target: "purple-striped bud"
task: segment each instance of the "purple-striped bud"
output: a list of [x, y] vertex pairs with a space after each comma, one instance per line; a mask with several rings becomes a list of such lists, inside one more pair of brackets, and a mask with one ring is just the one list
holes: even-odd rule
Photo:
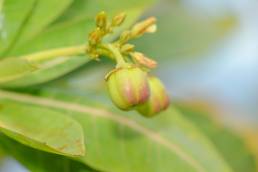
[[141, 105], [137, 107], [137, 111], [144, 116], [148, 117], [152, 117], [156, 115], [158, 113], [168, 108], [169, 104], [169, 98], [167, 94], [164, 86], [160, 80], [157, 78], [152, 76], [148, 78], [150, 89], [150, 96], [148, 101], [142, 105]]
[[149, 86], [146, 72], [142, 71], [139, 67], [133, 66], [127, 66], [129, 67], [121, 68], [117, 68], [110, 72], [106, 78], [106, 80], [110, 96], [114, 104], [119, 108], [123, 110], [129, 110], [133, 107], [137, 105], [145, 103], [148, 100], [149, 96]]

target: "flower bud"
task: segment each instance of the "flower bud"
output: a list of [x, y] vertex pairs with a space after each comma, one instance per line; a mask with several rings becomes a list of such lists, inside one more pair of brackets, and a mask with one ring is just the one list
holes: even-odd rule
[[120, 35], [119, 42], [121, 44], [125, 44], [128, 40], [129, 42], [129, 40], [131, 37], [131, 32], [129, 31], [125, 31]]
[[158, 78], [154, 77], [149, 77], [148, 82], [149, 80], [150, 92], [150, 96], [148, 100], [148, 101], [143, 104], [138, 106], [137, 109], [138, 112], [144, 116], [148, 117], [152, 117], [156, 115], [158, 113], [168, 108], [169, 104], [169, 97], [167, 96], [165, 88], [161, 81]]
[[112, 26], [120, 26], [124, 21], [126, 17], [126, 14], [123, 12], [119, 14], [114, 17], [112, 21]]
[[103, 11], [99, 13], [96, 17], [96, 26], [102, 28], [106, 28], [107, 22], [107, 16], [105, 12]]
[[123, 110], [128, 110], [134, 106], [141, 104], [142, 104], [148, 100], [149, 96], [149, 87], [147, 78], [147, 74], [139, 68], [134, 66], [127, 66], [129, 67], [121, 68], [117, 68], [112, 71], [107, 75], [106, 80], [110, 96], [114, 104], [119, 108]]
[[156, 24], [156, 18], [152, 17], [151, 17], [147, 19], [139, 23], [138, 23], [132, 28], [131, 37], [135, 38], [140, 36], [147, 32], [148, 33], [152, 33], [156, 31], [156, 27], [155, 22]]
[[147, 57], [143, 54], [138, 52], [134, 52], [132, 53], [131, 54], [131, 55], [135, 61], [141, 65], [146, 67], [149, 68], [156, 68], [157, 64], [157, 62]]

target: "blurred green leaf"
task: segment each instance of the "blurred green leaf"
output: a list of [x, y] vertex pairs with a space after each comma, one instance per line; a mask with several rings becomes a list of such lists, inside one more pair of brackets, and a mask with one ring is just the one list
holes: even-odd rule
[[[69, 96], [68, 103], [64, 100], [66, 96], [50, 94], [56, 98], [41, 97], [37, 97], [1, 91], [0, 97], [16, 101], [17, 105], [27, 107], [29, 105], [42, 110], [46, 108], [53, 108], [69, 115], [78, 121], [82, 125], [86, 141], [87, 151], [85, 157], [78, 159], [81, 161], [95, 168], [105, 171], [131, 171], [152, 172], [182, 171], [231, 171], [227, 165], [211, 143], [190, 123], [186, 120], [173, 108], [151, 120], [142, 117], [135, 113], [130, 112], [129, 114], [111, 110], [105, 110], [103, 106], [87, 103], [82, 96], [73, 99]], [[44, 95], [46, 96], [47, 90]]]
[[208, 114], [204, 113], [203, 111], [181, 105], [182, 106], [178, 106], [179, 110], [181, 111], [183, 115], [197, 125], [203, 133], [213, 142], [216, 147], [222, 154], [225, 159], [232, 167], [235, 172], [254, 172], [258, 170], [256, 166], [254, 153], [249, 150], [243, 138], [238, 135], [228, 128], [222, 126], [222, 124], [218, 124], [213, 121], [209, 118]]
[[5, 50], [13, 43], [15, 42], [21, 31], [21, 27], [23, 27], [29, 15], [30, 15], [35, 4], [35, 0], [24, 0], [20, 1], [14, 0], [6, 0], [4, 1], [0, 0], [0, 4], [3, 4], [2, 8], [0, 8], [0, 55]]
[[[25, 43], [26, 41], [31, 39], [39, 33], [45, 28], [55, 19], [60, 15], [61, 15], [64, 10], [71, 4], [72, 0], [61, 0], [63, 1], [57, 0], [36, 0], [32, 10], [23, 26], [22, 26], [21, 30], [20, 35], [18, 35], [15, 43], [10, 48], [9, 46], [9, 50], [5, 55], [9, 53], [9, 52], [13, 47], [21, 45]], [[19, 15], [19, 11], [12, 11], [12, 13], [18, 13]]]
[[43, 109], [39, 107], [35, 107], [30, 105], [18, 104], [12, 101], [4, 100], [1, 95], [0, 106], [0, 131], [1, 131], [10, 137], [22, 143], [38, 149], [56, 153], [61, 154], [72, 156], [80, 156], [84, 155], [84, 147], [83, 132], [81, 126], [75, 121], [69, 117], [65, 116], [61, 113], [47, 109]]
[[235, 18], [231, 16], [209, 17], [205, 16], [200, 13], [194, 13], [194, 11], [188, 10], [184, 7], [171, 1], [161, 1], [156, 7], [148, 12], [156, 17], [157, 17], [157, 26], [158, 28], [156, 33], [152, 35], [147, 35], [140, 39], [134, 41], [135, 45], [137, 45], [137, 50], [145, 53], [151, 57], [160, 61], [163, 59], [166, 60], [181, 60], [188, 57], [192, 58], [205, 52], [211, 47], [215, 44], [233, 28], [235, 22]]
[[98, 172], [83, 164], [59, 155], [47, 153], [45, 152], [30, 148], [12, 140], [8, 138], [3, 135], [0, 135], [0, 148], [4, 150], [8, 155], [12, 156], [21, 163], [29, 170], [32, 172]]
[[35, 70], [31, 72], [23, 73], [17, 76], [7, 80], [6, 81], [1, 83], [1, 87], [23, 87], [28, 86], [33, 84], [37, 84], [51, 80], [56, 78], [69, 72], [82, 65], [90, 59], [83, 56], [79, 56], [77, 57], [60, 57], [57, 59], [48, 60], [37, 64], [39, 67]]

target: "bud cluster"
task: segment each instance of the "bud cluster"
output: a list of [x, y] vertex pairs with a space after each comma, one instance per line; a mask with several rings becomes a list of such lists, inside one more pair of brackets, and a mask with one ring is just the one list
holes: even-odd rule
[[148, 75], [149, 71], [157, 66], [157, 62], [149, 58], [140, 52], [136, 52], [133, 44], [128, 43], [129, 40], [140, 37], [145, 33], [152, 33], [156, 31], [156, 19], [152, 17], [136, 24], [129, 30], [122, 32], [118, 40], [112, 43], [103, 43], [102, 41], [103, 37], [112, 32], [114, 28], [120, 26], [124, 21], [126, 16], [125, 13], [121, 13], [113, 17], [111, 21], [108, 21], [107, 16], [105, 12], [100, 12], [96, 17], [96, 27], [94, 31], [90, 33], [88, 43], [87, 52], [92, 58], [97, 59], [102, 55], [109, 57], [117, 62], [116, 66], [112, 71], [107, 74], [105, 78], [110, 96], [114, 104], [119, 108], [126, 111], [135, 110], [144, 116], [151, 117], [164, 110], [169, 106], [169, 100], [164, 86], [158, 78]]
[[86, 50], [86, 51], [93, 59], [97, 59], [101, 54], [103, 54], [102, 52], [98, 52], [98, 46], [101, 45], [103, 37], [107, 35], [108, 34], [112, 33], [114, 28], [120, 26], [124, 21], [126, 17], [125, 13], [121, 13], [113, 17], [112, 21], [110, 23], [108, 20], [107, 14], [103, 11], [98, 14], [97, 15], [95, 20], [96, 22], [96, 27], [89, 35], [88, 39], [89, 44]]

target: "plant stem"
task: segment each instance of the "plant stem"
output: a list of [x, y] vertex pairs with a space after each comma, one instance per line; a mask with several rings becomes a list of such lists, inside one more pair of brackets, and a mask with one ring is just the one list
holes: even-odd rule
[[107, 44], [106, 46], [113, 54], [117, 62], [117, 67], [123, 67], [127, 65], [127, 64], [124, 59], [122, 55], [118, 49], [118, 48], [111, 44]]
[[44, 51], [37, 53], [32, 54], [23, 56], [21, 58], [27, 59], [29, 61], [40, 61], [54, 58], [61, 57], [71, 56], [75, 56], [83, 54], [85, 54], [86, 46], [84, 45], [78, 45], [80, 46], [75, 46], [71, 47], [61, 48], [49, 50]]

